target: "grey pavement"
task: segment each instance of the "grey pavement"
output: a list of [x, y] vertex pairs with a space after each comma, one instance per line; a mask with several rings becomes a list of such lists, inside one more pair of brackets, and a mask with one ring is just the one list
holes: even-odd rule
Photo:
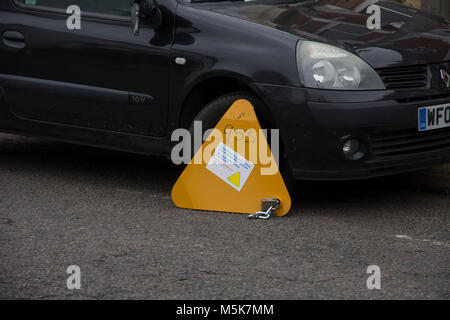
[[[450, 299], [450, 197], [442, 193], [408, 187], [414, 174], [354, 182], [299, 182], [293, 192], [294, 208], [286, 217], [260, 221], [247, 220], [244, 215], [183, 210], [175, 207], [170, 200], [170, 189], [180, 171], [166, 160], [41, 140], [0, 135], [0, 298], [51, 299]], [[69, 290], [66, 285], [68, 265], [78, 265], [81, 269], [81, 290]], [[367, 290], [367, 268], [377, 264], [381, 270], [381, 290]]]

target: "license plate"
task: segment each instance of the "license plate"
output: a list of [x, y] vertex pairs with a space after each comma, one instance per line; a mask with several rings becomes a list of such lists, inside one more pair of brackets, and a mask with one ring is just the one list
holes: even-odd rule
[[418, 109], [418, 125], [419, 131], [425, 131], [438, 129], [448, 127], [450, 127], [450, 103], [446, 104], [434, 106], [424, 107]]

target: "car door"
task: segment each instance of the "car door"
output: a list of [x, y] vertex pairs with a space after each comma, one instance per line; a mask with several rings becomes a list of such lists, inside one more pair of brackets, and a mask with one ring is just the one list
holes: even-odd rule
[[[8, 106], [16, 116], [25, 119], [50, 123], [152, 136], [162, 136], [166, 133], [167, 123], [170, 48], [173, 34], [173, 0], [160, 0], [159, 4], [162, 14], [162, 24], [156, 28], [150, 20], [143, 20], [138, 35], [133, 35], [131, 29], [131, 0], [7, 0], [11, 4], [0, 12], [0, 34], [2, 38], [0, 46], [0, 83]], [[77, 5], [81, 10], [80, 28], [75, 27], [76, 18], [67, 13], [67, 7]]]

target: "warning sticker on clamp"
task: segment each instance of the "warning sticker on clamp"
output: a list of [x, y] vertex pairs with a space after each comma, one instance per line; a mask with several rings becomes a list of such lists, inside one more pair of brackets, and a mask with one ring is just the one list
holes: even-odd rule
[[238, 191], [240, 191], [250, 175], [255, 165], [224, 144], [220, 142], [214, 153], [207, 165], [206, 168], [232, 187]]

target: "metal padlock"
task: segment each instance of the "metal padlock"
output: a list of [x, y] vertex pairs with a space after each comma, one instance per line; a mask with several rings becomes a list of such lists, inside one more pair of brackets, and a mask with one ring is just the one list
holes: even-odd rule
[[248, 219], [263, 219], [267, 220], [267, 219], [271, 218], [271, 216], [280, 205], [281, 203], [279, 199], [275, 198], [266, 198], [261, 200], [261, 211], [259, 211], [254, 214], [249, 215]]

